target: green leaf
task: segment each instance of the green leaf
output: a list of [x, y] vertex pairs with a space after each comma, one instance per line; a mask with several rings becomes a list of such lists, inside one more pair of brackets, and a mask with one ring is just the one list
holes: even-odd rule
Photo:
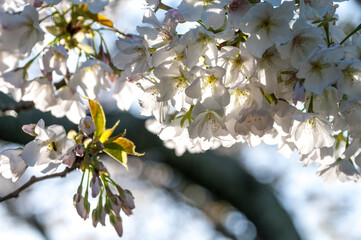
[[133, 142], [128, 139], [123, 137], [120, 137], [116, 139], [111, 142], [118, 144], [123, 150], [124, 151], [128, 154], [139, 156], [145, 155], [143, 153], [139, 153], [135, 152], [135, 146]]
[[127, 164], [127, 154], [135, 155], [137, 156], [141, 156], [145, 154], [135, 152], [135, 146], [133, 142], [127, 139], [122, 137], [119, 137], [111, 141], [108, 141], [104, 142], [104, 152], [115, 159], [116, 160], [120, 162], [128, 169]]
[[108, 140], [110, 136], [111, 136], [115, 129], [118, 125], [120, 121], [118, 120], [111, 129], [108, 129], [106, 130], [102, 133], [100, 138], [99, 141], [103, 143]]
[[100, 138], [105, 129], [106, 120], [104, 112], [100, 104], [88, 98], [90, 110], [92, 118], [96, 128], [94, 135], [96, 140]]
[[124, 165], [126, 169], [128, 169], [127, 164], [127, 153], [121, 149], [119, 145], [117, 143], [111, 142], [108, 142], [104, 143], [104, 149], [103, 151], [109, 155], [111, 157], [120, 162]]

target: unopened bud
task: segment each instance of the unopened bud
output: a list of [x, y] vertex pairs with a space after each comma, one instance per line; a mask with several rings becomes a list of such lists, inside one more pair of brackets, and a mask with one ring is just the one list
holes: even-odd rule
[[74, 150], [77, 156], [81, 157], [84, 156], [84, 149], [82, 145], [77, 145]]
[[110, 214], [111, 212], [111, 205], [109, 200], [107, 197], [104, 207], [104, 209], [107, 214]]
[[118, 216], [119, 216], [121, 208], [121, 204], [120, 197], [117, 195], [115, 195], [110, 198], [111, 209], [117, 217]]
[[74, 204], [77, 212], [79, 216], [85, 220], [89, 215], [90, 204], [87, 202], [85, 202], [85, 200], [82, 196], [77, 193], [77, 194], [74, 195]]
[[99, 220], [102, 225], [105, 226], [105, 221], [106, 213], [104, 208], [102, 206], [99, 214]]
[[90, 183], [91, 185], [92, 193], [92, 197], [95, 198], [100, 192], [102, 184], [101, 183], [99, 177], [94, 174]]
[[113, 226], [115, 229], [119, 237], [121, 237], [123, 233], [122, 220], [120, 216], [116, 216], [112, 214], [110, 216], [110, 221]]
[[23, 125], [22, 128], [23, 131], [28, 134], [32, 136], [37, 136], [37, 133], [36, 135], [35, 130], [36, 124], [26, 124], [28, 125]]
[[124, 205], [125, 205], [131, 210], [135, 208], [134, 199], [133, 195], [132, 194], [129, 190], [125, 190], [119, 195]]
[[69, 168], [71, 168], [76, 158], [75, 154], [73, 151], [71, 152], [65, 156], [62, 162], [64, 164], [68, 165]]
[[94, 123], [91, 117], [87, 116], [81, 119], [79, 125], [79, 129], [87, 136], [89, 136], [95, 132], [96, 128]]
[[96, 227], [99, 221], [99, 219], [98, 208], [95, 208], [92, 212], [92, 222], [94, 227]]
[[67, 135], [67, 138], [71, 139], [75, 139], [77, 135], [77, 132], [74, 130], [70, 130]]

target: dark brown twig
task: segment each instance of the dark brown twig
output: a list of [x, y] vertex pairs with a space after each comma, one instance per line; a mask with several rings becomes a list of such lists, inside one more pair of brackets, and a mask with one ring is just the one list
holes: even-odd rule
[[52, 175], [47, 175], [42, 177], [38, 177], [32, 176], [28, 182], [27, 182], [16, 190], [3, 197], [0, 197], [0, 202], [13, 198], [17, 198], [22, 191], [29, 187], [33, 184], [44, 180], [59, 177], [64, 177], [69, 173], [76, 169], [77, 168], [73, 167], [71, 168], [67, 168], [63, 171], [58, 173], [50, 174]]

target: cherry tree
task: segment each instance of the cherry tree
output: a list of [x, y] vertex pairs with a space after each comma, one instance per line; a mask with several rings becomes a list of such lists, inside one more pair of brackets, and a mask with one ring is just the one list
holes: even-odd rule
[[[27, 1], [6, 1], [0, 11], [0, 91], [10, 96], [16, 101], [30, 101], [37, 110], [51, 113], [55, 117], [67, 117], [69, 121], [78, 124], [78, 129], [67, 132], [59, 125], [47, 126], [44, 120], [24, 125], [22, 130], [35, 138], [22, 148], [6, 149], [0, 153], [0, 173], [4, 177], [16, 182], [30, 166], [46, 175], [32, 179], [14, 192], [0, 199], [2, 201], [15, 197], [24, 189], [38, 181], [64, 175], [77, 169], [83, 174], [73, 200], [77, 212], [84, 220], [91, 216], [94, 228], [99, 222], [104, 225], [107, 214], [119, 236], [123, 234], [121, 212], [129, 216], [135, 206], [132, 193], [118, 185], [112, 178], [101, 159], [102, 152], [122, 163], [127, 169], [127, 155], [142, 156], [135, 149], [135, 143], [126, 138], [126, 132], [113, 136], [115, 129], [122, 127], [119, 121], [109, 129], [106, 125], [106, 116], [100, 103], [102, 93], [110, 94], [120, 110], [128, 111], [133, 101], [138, 101], [141, 108], [140, 115], [151, 117], [145, 122], [148, 130], [158, 135], [166, 147], [173, 149], [179, 157], [186, 152], [199, 153], [222, 146], [228, 148], [239, 142], [254, 146], [262, 143], [278, 145], [278, 151], [287, 157], [297, 150], [304, 164], [317, 163], [318, 173], [325, 181], [356, 181], [360, 179], [361, 156], [360, 146], [361, 132], [359, 125], [361, 118], [361, 24], [347, 35], [338, 25], [337, 1], [298, 0], [292, 1], [270, 0], [260, 1], [242, 0], [208, 1], [184, 0], [177, 6], [169, 6], [158, 0], [148, 0], [143, 19], [144, 26], [137, 27], [138, 34], [129, 34], [119, 31], [102, 12], [109, 4], [108, 0], [31, 0]], [[194, 27], [181, 34], [178, 29], [186, 22], [192, 22]], [[106, 41], [105, 31], [118, 37], [115, 42]], [[98, 198], [98, 204], [90, 210], [89, 191], [92, 198]], [[39, 69], [38, 75], [30, 77], [30, 70], [35, 67]], [[117, 52], [109, 52], [109, 45], [116, 46]], [[68, 165], [63, 172], [57, 170], [60, 165]]]

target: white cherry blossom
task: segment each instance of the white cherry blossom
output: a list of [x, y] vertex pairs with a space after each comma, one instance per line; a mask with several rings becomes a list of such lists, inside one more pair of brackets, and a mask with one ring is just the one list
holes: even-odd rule
[[313, 50], [320, 44], [325, 44], [324, 40], [319, 37], [323, 35], [321, 29], [308, 24], [307, 22], [299, 18], [293, 25], [292, 30], [292, 39], [286, 43], [281, 45], [277, 48], [281, 55], [282, 59], [290, 59], [291, 63], [293, 67], [298, 67], [302, 61], [306, 59]]
[[177, 8], [179, 12], [183, 17], [187, 21], [196, 21], [201, 20], [207, 28], [219, 29], [223, 24], [225, 20], [225, 13], [224, 6], [232, 2], [229, 0], [215, 0], [211, 1], [189, 0], [183, 0]]
[[360, 173], [357, 170], [352, 162], [348, 159], [337, 159], [333, 164], [327, 165], [322, 166], [317, 173], [320, 177], [321, 177], [327, 182], [332, 183], [337, 181], [338, 180], [342, 182], [351, 181], [358, 181], [361, 177]]
[[216, 112], [212, 110], [207, 110], [198, 114], [189, 126], [188, 129], [189, 137], [194, 141], [200, 145], [203, 150], [207, 150], [215, 146], [213, 144], [220, 144], [219, 137], [228, 135], [225, 125], [220, 115]]
[[116, 41], [116, 45], [120, 52], [116, 54], [112, 61], [114, 65], [118, 68], [122, 70], [127, 70], [133, 74], [130, 77], [136, 74], [144, 72], [148, 70], [150, 66], [150, 55], [147, 44], [144, 39], [135, 35], [133, 35], [125, 39], [121, 39], [121, 38]]
[[23, 78], [24, 76], [24, 71], [21, 69], [15, 69], [17, 70], [5, 72], [1, 75], [0, 76], [0, 92], [2, 92], [6, 94], [11, 94], [14, 100], [18, 102], [20, 101], [24, 94], [25, 88], [27, 84]]
[[345, 55], [347, 59], [357, 59], [361, 60], [361, 35], [360, 33], [356, 33], [352, 36], [351, 45], [347, 46], [345, 46]]
[[251, 35], [246, 42], [246, 46], [249, 52], [251, 52], [256, 57], [261, 58], [264, 52], [273, 45], [279, 46], [284, 43], [288, 42], [291, 38], [291, 32], [289, 24], [293, 16], [294, 2], [285, 1], [280, 7], [274, 8], [270, 3], [266, 2], [259, 3], [253, 6], [243, 18], [240, 26], [241, 30]]
[[116, 103], [118, 108], [123, 111], [128, 111], [130, 108], [132, 103], [138, 99], [142, 92], [139, 87], [136, 86], [136, 82], [140, 76], [136, 75], [130, 78], [127, 77], [127, 75], [132, 75], [126, 71], [124, 71], [119, 78], [115, 81], [114, 88], [112, 94], [112, 96]]
[[360, 101], [361, 99], [361, 61], [357, 59], [353, 60], [347, 60], [349, 59], [341, 61], [338, 65], [338, 69], [342, 70], [340, 78], [337, 83], [337, 86], [338, 90], [341, 94], [345, 94], [347, 95], [349, 100], [355, 100]]
[[85, 95], [91, 99], [96, 99], [101, 89], [106, 90], [110, 90], [110, 84], [106, 74], [108, 73], [112, 73], [111, 69], [108, 65], [101, 61], [97, 60], [88, 60], [83, 63], [81, 67], [74, 73], [71, 78], [68, 86], [74, 88], [78, 86], [84, 91]]
[[351, 136], [354, 137], [361, 137], [361, 130], [360, 126], [361, 116], [361, 102], [357, 101], [342, 101], [340, 105], [340, 111], [342, 116], [345, 120], [349, 128]]
[[44, 121], [41, 119], [37, 124], [35, 128], [35, 132], [37, 135], [34, 140], [25, 145], [23, 150], [22, 157], [25, 163], [29, 166], [36, 167], [46, 174], [51, 173], [56, 170], [58, 166], [62, 163], [64, 157], [73, 150], [76, 145], [75, 140], [71, 139], [67, 139], [66, 133], [63, 127], [59, 125], [53, 125], [46, 127]]
[[39, 27], [39, 15], [37, 11], [33, 6], [27, 5], [21, 13], [22, 14], [11, 14], [7, 13], [1, 14], [0, 12], [0, 16], [2, 19], [1, 23], [2, 25], [0, 31], [2, 31], [0, 38], [0, 50], [12, 51], [13, 49], [17, 49], [23, 54], [29, 54], [34, 45], [38, 42], [44, 40], [44, 34], [43, 30]]
[[48, 73], [50, 73], [54, 71], [59, 75], [66, 75], [67, 69], [66, 63], [68, 55], [66, 49], [62, 46], [58, 45], [60, 46], [56, 46], [48, 48], [44, 51], [43, 56], [40, 61], [39, 63], [41, 69]]
[[314, 114], [309, 113], [303, 114], [298, 114], [294, 116], [295, 120], [292, 127], [291, 132], [292, 140], [301, 154], [308, 154], [316, 148], [329, 147], [333, 146], [335, 140], [332, 136], [332, 130], [327, 121], [323, 118]]
[[158, 101], [166, 101], [171, 100], [172, 104], [176, 111], [180, 111], [183, 109], [189, 109], [189, 104], [190, 100], [187, 99], [188, 97], [185, 92], [185, 91], [193, 81], [194, 77], [192, 73], [188, 71], [184, 70], [183, 64], [176, 62], [167, 62], [160, 65], [154, 71], [154, 75], [160, 80], [157, 84], [157, 88], [159, 89], [159, 94]]
[[250, 80], [253, 81], [260, 82], [263, 86], [264, 92], [268, 94], [272, 93], [276, 91], [280, 72], [283, 72], [288, 70], [292, 70], [291, 66], [290, 66], [289, 62], [281, 58], [279, 53], [275, 47], [271, 47], [263, 53], [262, 57], [257, 59], [257, 77]]
[[196, 67], [192, 69], [197, 77], [192, 83], [185, 91], [188, 97], [195, 99], [195, 102], [199, 101], [205, 108], [212, 109], [220, 109], [229, 104], [230, 98], [229, 92], [225, 86], [224, 86], [222, 78], [223, 78], [225, 71], [222, 67], [215, 67], [209, 70], [205, 70], [201, 68]]
[[150, 81], [149, 79], [145, 79], [139, 83], [139, 85], [143, 91], [143, 93], [139, 98], [139, 103], [142, 108], [140, 112], [141, 115], [145, 116], [149, 116], [154, 115], [154, 116], [158, 121], [162, 123], [166, 120], [170, 107], [168, 101], [158, 101], [159, 95], [159, 90], [154, 82]]
[[226, 46], [222, 48], [218, 57], [217, 65], [220, 66], [226, 70], [224, 78], [224, 84], [228, 87], [232, 87], [240, 83], [246, 82], [250, 77], [254, 76], [256, 69], [256, 63], [255, 59], [245, 48], [244, 44], [240, 44], [238, 48], [230, 46]]
[[251, 3], [247, 0], [232, 0], [232, 1], [227, 7], [229, 18], [229, 22], [235, 27], [233, 28], [238, 28], [242, 20], [242, 18], [249, 10], [253, 5], [252, 3]]
[[34, 103], [36, 108], [44, 112], [49, 111], [52, 107], [56, 105], [55, 91], [55, 87], [46, 79], [42, 78], [38, 78], [30, 82], [28, 86], [25, 89], [24, 94], [22, 98], [23, 101], [33, 101]]
[[344, 55], [343, 49], [338, 45], [330, 48], [326, 48], [325, 46], [318, 46], [310, 55], [307, 59], [300, 67], [299, 71], [296, 76], [299, 78], [305, 78], [304, 86], [307, 91], [313, 92], [319, 95], [322, 94], [324, 89], [328, 86], [337, 82], [340, 76], [340, 72], [335, 64], [342, 59]]
[[56, 104], [50, 108], [52, 115], [59, 118], [62, 117], [66, 116], [69, 120], [76, 124], [78, 124], [81, 118], [85, 116], [85, 112], [86, 108], [78, 92], [74, 89], [70, 87], [66, 86], [62, 87], [64, 88], [59, 89], [59, 90], [56, 95]]
[[22, 151], [21, 147], [16, 149], [7, 149], [1, 152], [0, 155], [0, 174], [5, 178], [10, 179], [14, 182], [18, 180], [22, 175], [28, 166], [25, 163], [22, 158]]
[[158, 48], [164, 45], [169, 44], [170, 44], [177, 39], [177, 36], [175, 32], [176, 23], [174, 24], [170, 23], [166, 24], [167, 23], [162, 23], [156, 18], [155, 13], [151, 10], [150, 9], [145, 12], [142, 23], [145, 23], [153, 25], [152, 27], [145, 26], [143, 27], [137, 27], [137, 30], [141, 36], [143, 36], [149, 47], [154, 48]]

